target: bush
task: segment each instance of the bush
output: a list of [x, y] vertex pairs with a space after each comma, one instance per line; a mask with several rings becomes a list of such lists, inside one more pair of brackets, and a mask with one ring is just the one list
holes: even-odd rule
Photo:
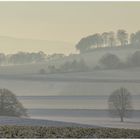
[[140, 51], [136, 51], [129, 59], [128, 57], [127, 63], [129, 67], [136, 67], [140, 66]]
[[88, 71], [88, 67], [83, 59], [82, 59], [79, 61], [74, 60], [71, 62], [68, 61], [66, 62], [62, 65], [61, 66], [60, 68], [59, 68], [61, 72], [81, 72]]
[[122, 66], [122, 64], [120, 60], [116, 55], [108, 53], [109, 54], [105, 54], [99, 61], [100, 64], [102, 68], [107, 69], [112, 69], [121, 68]]
[[16, 116], [18, 117], [23, 116], [27, 116], [26, 110], [22, 105], [17, 99], [15, 95], [10, 91], [7, 89], [0, 89], [0, 115], [3, 116]]

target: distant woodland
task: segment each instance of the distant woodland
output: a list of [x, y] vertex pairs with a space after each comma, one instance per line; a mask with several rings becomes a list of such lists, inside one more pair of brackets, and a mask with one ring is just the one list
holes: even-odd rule
[[109, 32], [105, 32], [101, 34], [97, 33], [96, 33], [92, 35], [86, 36], [88, 37], [83, 37], [76, 45], [76, 49], [80, 51], [82, 53], [92, 50], [96, 48], [113, 47], [117, 47], [134, 46], [140, 46], [140, 31], [135, 32], [137, 33], [132, 33], [129, 35], [126, 30], [121, 29], [116, 32], [118, 33], [112, 32], [114, 31]]

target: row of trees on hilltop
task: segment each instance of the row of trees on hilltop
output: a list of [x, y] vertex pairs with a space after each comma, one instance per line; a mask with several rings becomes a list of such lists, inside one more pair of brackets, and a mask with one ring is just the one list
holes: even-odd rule
[[140, 45], [140, 31], [139, 31], [135, 33], [132, 33], [129, 37], [129, 35], [126, 30], [121, 29], [116, 32], [118, 33], [112, 32], [114, 31], [109, 32], [105, 32], [101, 34], [97, 33], [96, 33], [92, 35], [90, 35], [81, 39], [76, 45], [76, 49], [80, 51], [81, 53], [91, 50], [95, 48], [108, 47], [114, 47], [118, 46], [123, 47], [128, 45], [129, 44], [133, 45], [138, 46]]

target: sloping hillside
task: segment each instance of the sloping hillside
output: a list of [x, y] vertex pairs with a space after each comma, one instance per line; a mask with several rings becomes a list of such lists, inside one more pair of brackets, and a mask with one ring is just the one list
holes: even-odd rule
[[89, 66], [96, 66], [94, 65], [98, 64], [99, 59], [104, 55], [108, 53], [114, 54], [118, 56], [122, 61], [124, 61], [128, 58], [126, 57], [132, 56], [130, 55], [137, 51], [140, 51], [140, 47], [122, 47], [124, 48], [120, 47], [115, 47], [113, 48], [104, 48], [96, 49], [92, 51], [85, 53], [79, 55], [79, 57], [84, 59]]

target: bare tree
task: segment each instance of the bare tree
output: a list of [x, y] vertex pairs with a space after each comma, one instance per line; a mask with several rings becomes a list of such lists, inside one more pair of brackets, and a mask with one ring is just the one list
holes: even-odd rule
[[110, 95], [109, 99], [108, 103], [109, 101], [109, 110], [111, 114], [111, 115], [120, 117], [122, 123], [124, 121], [124, 117], [128, 117], [130, 116], [132, 111], [131, 100], [131, 96], [130, 92], [126, 89], [122, 87], [122, 88], [116, 90]]
[[103, 43], [103, 47], [107, 47], [109, 44], [108, 45], [109, 39], [109, 33], [108, 32], [104, 32], [103, 34], [102, 32], [101, 38], [102, 36]]
[[0, 115], [3, 116], [16, 116], [18, 117], [23, 116], [27, 116], [27, 114], [26, 110], [18, 100], [14, 94], [10, 91], [7, 89], [0, 89]]

